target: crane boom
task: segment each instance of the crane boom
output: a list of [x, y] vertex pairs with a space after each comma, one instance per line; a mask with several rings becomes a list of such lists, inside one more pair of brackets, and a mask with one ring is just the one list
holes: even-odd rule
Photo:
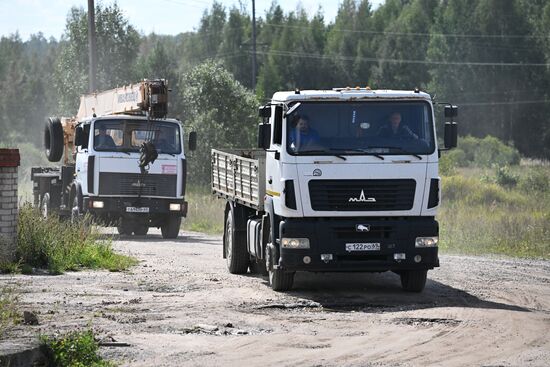
[[80, 105], [76, 119], [78, 121], [88, 117], [122, 114], [147, 114], [154, 118], [162, 118], [167, 115], [168, 93], [167, 82], [163, 79], [150, 80], [146, 79], [136, 84], [133, 84], [97, 93], [90, 94], [81, 96]]

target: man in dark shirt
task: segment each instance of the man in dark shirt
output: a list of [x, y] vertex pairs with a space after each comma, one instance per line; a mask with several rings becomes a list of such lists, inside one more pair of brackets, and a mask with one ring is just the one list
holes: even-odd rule
[[386, 138], [414, 139], [418, 139], [417, 135], [413, 133], [409, 127], [401, 124], [402, 117], [400, 112], [393, 112], [390, 116], [388, 124], [381, 127], [378, 132], [378, 136]]
[[294, 128], [290, 131], [289, 136], [289, 143], [291, 148], [296, 151], [301, 150], [309, 146], [319, 144], [320, 138], [318, 132], [311, 128], [309, 124], [309, 117], [306, 115], [296, 115], [293, 120]]
[[104, 149], [109, 148], [115, 148], [116, 146], [115, 142], [111, 136], [106, 134], [106, 130], [105, 126], [100, 126], [98, 129], [99, 133], [94, 138], [94, 144], [96, 148], [100, 148]]

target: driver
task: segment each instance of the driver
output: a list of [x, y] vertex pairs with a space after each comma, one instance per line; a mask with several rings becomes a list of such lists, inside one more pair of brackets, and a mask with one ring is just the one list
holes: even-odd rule
[[418, 136], [412, 132], [412, 131], [407, 125], [401, 125], [402, 117], [400, 112], [393, 112], [390, 116], [387, 124], [381, 127], [378, 132], [378, 136], [386, 138], [403, 138], [418, 139]]
[[116, 145], [112, 137], [106, 133], [106, 127], [104, 126], [99, 126], [98, 131], [98, 135], [95, 135], [94, 140], [95, 147], [104, 148], [112, 148], [116, 147]]
[[163, 128], [159, 130], [159, 133], [157, 141], [155, 145], [158, 150], [162, 152], [171, 152], [175, 150], [175, 146], [171, 143], [170, 134], [168, 130]]
[[300, 115], [296, 114], [292, 121], [292, 126], [294, 127], [290, 132], [289, 137], [289, 141], [290, 147], [294, 150], [302, 149], [307, 146], [313, 144], [319, 144], [320, 138], [318, 132], [310, 127], [309, 118], [307, 115]]

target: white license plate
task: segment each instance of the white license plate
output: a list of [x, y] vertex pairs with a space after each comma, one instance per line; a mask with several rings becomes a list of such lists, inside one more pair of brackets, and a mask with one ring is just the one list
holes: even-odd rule
[[350, 252], [361, 251], [379, 251], [380, 249], [380, 243], [346, 243], [346, 251]]
[[126, 212], [135, 213], [149, 213], [149, 207], [126, 207]]

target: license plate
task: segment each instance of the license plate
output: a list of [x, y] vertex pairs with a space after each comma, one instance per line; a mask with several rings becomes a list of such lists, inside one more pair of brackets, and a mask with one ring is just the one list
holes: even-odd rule
[[126, 212], [133, 213], [149, 213], [149, 207], [126, 207]]
[[380, 249], [380, 243], [346, 243], [346, 251], [350, 252], [361, 251], [379, 251]]

